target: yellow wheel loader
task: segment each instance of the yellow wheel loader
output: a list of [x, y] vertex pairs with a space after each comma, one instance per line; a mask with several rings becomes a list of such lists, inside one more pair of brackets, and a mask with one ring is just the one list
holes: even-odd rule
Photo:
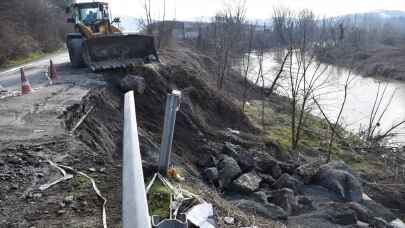
[[160, 61], [155, 46], [153, 36], [134, 34], [124, 34], [115, 24], [120, 22], [120, 18], [111, 19], [111, 14], [107, 3], [103, 2], [87, 2], [85, 3], [69, 3], [65, 11], [72, 16], [68, 20], [69, 23], [73, 23], [75, 28], [75, 33], [68, 33], [66, 42], [72, 66], [77, 67], [87, 66], [93, 71], [98, 71], [110, 69], [125, 68], [155, 61]]

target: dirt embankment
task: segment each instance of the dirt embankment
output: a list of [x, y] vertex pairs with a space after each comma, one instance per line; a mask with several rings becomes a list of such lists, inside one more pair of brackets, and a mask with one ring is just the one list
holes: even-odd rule
[[353, 67], [355, 71], [362, 75], [372, 77], [377, 77], [405, 81], [405, 66], [403, 63], [405, 59], [405, 51], [404, 47], [388, 47], [384, 46], [379, 48], [349, 52], [345, 52], [337, 48], [330, 51], [329, 55], [320, 58], [320, 60], [330, 64], [337, 65], [345, 67]]
[[[121, 150], [123, 94], [118, 85], [124, 73], [111, 72], [104, 76], [109, 86], [92, 89], [81, 101], [70, 106], [58, 117], [62, 122], [62, 127], [66, 130], [55, 135], [25, 140], [12, 141], [1, 144], [0, 155], [0, 227], [59, 227], [63, 226], [86, 227], [100, 227], [102, 200], [94, 193], [90, 181], [75, 173], [72, 179], [60, 182], [45, 190], [38, 189], [44, 184], [49, 183], [61, 177], [60, 171], [51, 165], [48, 160], [86, 173], [95, 180], [102, 193], [108, 200], [107, 206], [108, 224], [113, 228], [121, 225]], [[142, 76], [145, 80], [146, 88], [144, 93], [136, 96], [136, 105], [144, 167], [147, 178], [155, 171], [163, 123], [165, 101], [167, 93], [176, 88], [184, 91], [181, 109], [177, 117], [174, 147], [173, 162], [183, 169], [186, 176], [191, 175], [190, 185], [201, 186], [197, 189], [207, 189], [206, 194], [218, 198], [217, 205], [227, 203], [203, 184], [199, 164], [210, 160], [210, 143], [223, 143], [225, 128], [243, 129], [247, 134], [257, 131], [234, 103], [230, 99], [207, 86], [203, 79], [208, 74], [190, 65], [167, 64], [169, 65], [148, 65], [134, 69], [129, 73]], [[76, 126], [83, 116], [87, 116], [78, 127]], [[192, 183], [193, 178], [199, 180]], [[247, 216], [240, 216], [241, 220]], [[70, 131], [77, 128], [74, 133]]]

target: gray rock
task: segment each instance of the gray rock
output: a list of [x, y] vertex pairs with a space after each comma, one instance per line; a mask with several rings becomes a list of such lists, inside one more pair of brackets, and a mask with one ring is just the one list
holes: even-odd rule
[[218, 165], [219, 173], [219, 178], [223, 188], [229, 188], [230, 183], [241, 174], [242, 171], [235, 159], [226, 155], [224, 155], [222, 159]]
[[298, 167], [295, 171], [300, 177], [302, 177], [305, 184], [310, 184], [315, 176], [318, 172], [320, 168], [324, 163], [322, 160], [317, 160], [317, 161], [305, 164]]
[[265, 204], [250, 200], [242, 199], [243, 200], [238, 200], [233, 202], [234, 204], [235, 205], [242, 209], [244, 209], [250, 212], [253, 210], [258, 214], [265, 217], [273, 219], [287, 220], [287, 213], [280, 207], [276, 205], [269, 203]]
[[240, 177], [233, 181], [233, 185], [235, 186], [236, 190], [245, 193], [251, 193], [257, 190], [260, 186], [260, 184], [262, 180], [262, 178], [258, 176], [255, 172], [249, 172], [251, 173], [246, 173], [240, 176]]
[[262, 182], [263, 184], [267, 184], [269, 186], [273, 185], [276, 181], [271, 175], [268, 175], [259, 173], [258, 175], [262, 178]]
[[351, 210], [347, 210], [343, 208], [338, 208], [340, 209], [336, 209], [333, 214], [332, 219], [331, 219], [334, 223], [342, 225], [350, 225], [357, 224], [357, 218], [355, 212]]
[[338, 203], [329, 203], [319, 212], [322, 214], [329, 220], [336, 224], [343, 225], [352, 225], [357, 224], [357, 220], [356, 212], [349, 208], [346, 204]]
[[376, 217], [375, 217], [371, 220], [373, 221], [369, 224], [373, 227], [378, 228], [387, 228], [392, 227], [388, 224], [389, 223], [382, 218]]
[[335, 161], [337, 162], [332, 162], [322, 166], [320, 168], [317, 175], [318, 177], [317, 183], [322, 186], [336, 193], [343, 199], [347, 201], [351, 201], [358, 202], [362, 201], [362, 193], [363, 195], [362, 187], [358, 179], [353, 175], [353, 171], [342, 161]]
[[294, 210], [294, 214], [298, 214], [307, 213], [311, 211], [315, 210], [314, 203], [313, 205], [313, 200], [306, 196], [296, 196], [296, 197], [298, 204], [296, 208]]
[[268, 194], [266, 192], [262, 191], [256, 191], [258, 192], [254, 192], [252, 195], [255, 201], [262, 203], [268, 203]]
[[372, 215], [370, 211], [365, 207], [356, 202], [350, 202], [348, 205], [351, 209], [355, 211], [358, 218], [360, 220], [364, 222], [370, 223], [371, 219], [372, 219]]
[[206, 169], [204, 170], [206, 171], [204, 171], [208, 179], [211, 183], [215, 183], [218, 180], [219, 176], [218, 169], [215, 167], [211, 167]]
[[370, 217], [378, 217], [382, 218], [387, 221], [391, 221], [395, 219], [396, 217], [391, 211], [379, 203], [378, 203], [373, 200], [363, 200], [361, 203], [362, 207], [366, 209]]
[[257, 152], [254, 156], [254, 160], [255, 168], [262, 173], [269, 174], [273, 176], [273, 178], [278, 178], [282, 175], [282, 171], [279, 165], [279, 162], [270, 155], [264, 152]]
[[229, 142], [225, 142], [222, 150], [223, 153], [228, 155], [232, 157], [237, 157], [239, 153], [240, 147]]
[[73, 202], [74, 198], [74, 196], [72, 195], [68, 195], [70, 196], [66, 196], [63, 201], [64, 203], [69, 204]]
[[59, 210], [56, 212], [60, 215], [67, 213], [66, 212], [66, 210]]
[[126, 92], [126, 91], [133, 90], [138, 94], [143, 94], [146, 87], [145, 81], [143, 77], [134, 75], [126, 75], [120, 82], [120, 86], [122, 90]]
[[271, 168], [271, 174], [274, 178], [278, 178], [282, 175], [282, 171], [278, 163], [275, 163]]
[[299, 180], [293, 177], [286, 173], [285, 173], [271, 186], [277, 189], [285, 188], [289, 188], [295, 191], [296, 192], [300, 192], [300, 190], [303, 185], [303, 183]]
[[229, 156], [234, 158], [238, 163], [241, 168], [244, 172], [248, 172], [252, 170], [254, 167], [254, 162], [250, 155], [249, 157], [249, 152], [243, 150], [240, 146], [236, 145], [233, 144], [229, 142], [225, 142], [225, 143], [222, 149], [223, 154], [225, 154]]
[[277, 205], [284, 209], [285, 212], [290, 216], [293, 212], [298, 206], [297, 198], [296, 198], [294, 193], [293, 190], [287, 188], [283, 188], [278, 190], [272, 191], [270, 193], [269, 202]]

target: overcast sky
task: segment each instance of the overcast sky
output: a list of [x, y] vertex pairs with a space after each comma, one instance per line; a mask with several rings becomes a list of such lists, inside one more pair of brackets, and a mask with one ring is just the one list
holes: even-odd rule
[[[405, 11], [405, 0], [246, 0], [248, 11], [248, 17], [252, 19], [266, 19], [270, 17], [273, 6], [285, 6], [294, 9], [299, 9], [308, 8], [313, 10], [318, 16], [333, 16], [346, 14], [379, 10], [400, 10]], [[209, 17], [214, 15], [216, 11], [222, 7], [224, 2], [230, 0], [167, 0], [167, 18], [172, 19], [175, 15], [178, 20], [188, 20], [203, 17]], [[143, 0], [104, 0], [109, 1], [112, 6], [113, 14], [117, 14], [138, 17], [143, 17], [142, 4]], [[157, 17], [163, 7], [162, 0], [151, 0], [153, 10]]]

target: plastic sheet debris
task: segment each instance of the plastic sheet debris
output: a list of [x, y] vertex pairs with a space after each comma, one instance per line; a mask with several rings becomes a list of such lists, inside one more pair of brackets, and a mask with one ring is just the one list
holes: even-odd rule
[[42, 191], [46, 190], [52, 186], [57, 184], [63, 181], [73, 178], [73, 175], [67, 173], [66, 170], [70, 170], [71, 172], [76, 173], [87, 178], [92, 184], [93, 190], [95, 191], [99, 198], [103, 199], [102, 214], [103, 228], [107, 228], [107, 221], [106, 208], [107, 200], [101, 193], [99, 189], [96, 184], [95, 180], [93, 178], [82, 172], [78, 171], [71, 167], [62, 165], [59, 165], [49, 160], [46, 161], [52, 166], [56, 168], [62, 173], [63, 177], [58, 179], [57, 180], [47, 184], [42, 185], [38, 188]]
[[226, 130], [232, 134], [239, 135], [240, 133], [240, 131], [239, 130], [235, 130], [230, 128], [226, 128], [228, 129]]
[[60, 171], [63, 176], [63, 177], [60, 178], [50, 183], [45, 184], [40, 186], [39, 189], [39, 190], [43, 191], [63, 181], [68, 180], [74, 177], [72, 176], [74, 175], [69, 174], [62, 168], [53, 162], [49, 160], [46, 161], [52, 166], [56, 168]]
[[101, 198], [103, 201], [102, 210], [102, 214], [103, 228], [107, 228], [107, 221], [106, 208], [107, 200], [101, 193], [101, 192], [97, 186], [95, 180], [91, 177], [84, 173], [76, 170], [71, 167], [67, 166], [59, 165], [59, 166], [69, 170], [82, 176], [86, 177], [92, 184], [93, 190], [95, 191], [99, 198]]
[[405, 223], [401, 220], [397, 218], [398, 219], [393, 220], [390, 224], [392, 227], [397, 228], [405, 228]]
[[215, 222], [213, 218], [214, 214], [213, 212], [213, 208], [212, 204], [207, 203], [203, 203], [195, 206], [190, 209], [186, 214], [187, 220], [194, 224], [195, 225], [201, 228], [214, 228], [216, 227]]

